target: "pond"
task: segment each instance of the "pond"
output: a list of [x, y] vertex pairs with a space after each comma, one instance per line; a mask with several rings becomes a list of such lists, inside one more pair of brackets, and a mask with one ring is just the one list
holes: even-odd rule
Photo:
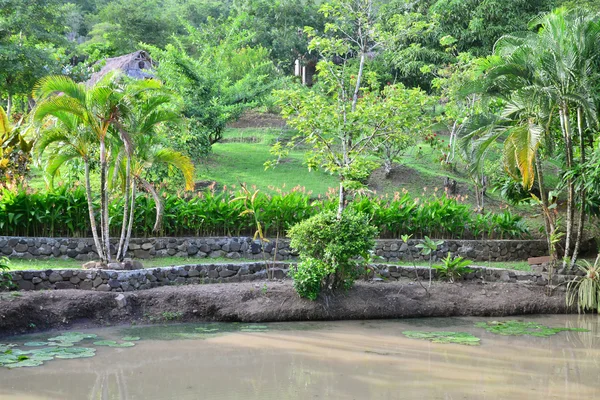
[[[0, 367], [0, 396], [1, 400], [80, 399], [178, 399], [456, 399], [482, 400], [501, 399], [600, 399], [600, 318], [594, 315], [498, 318], [448, 318], [372, 321], [312, 322], [257, 324], [190, 324], [141, 327], [133, 326], [25, 336], [0, 340], [4, 350], [4, 367]], [[438, 331], [461, 333], [441, 335], [459, 343], [435, 343], [423, 337]], [[12, 356], [24, 361], [42, 365], [33, 367], [7, 368]], [[545, 327], [578, 329], [574, 331], [551, 330]], [[530, 324], [511, 325], [505, 321], [522, 321]], [[506, 336], [498, 333], [524, 334], [528, 335]]]

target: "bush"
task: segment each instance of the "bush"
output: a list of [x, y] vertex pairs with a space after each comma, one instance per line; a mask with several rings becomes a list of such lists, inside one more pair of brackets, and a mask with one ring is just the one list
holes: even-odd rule
[[578, 312], [584, 312], [587, 310], [600, 312], [600, 254], [593, 265], [586, 260], [582, 260], [583, 265], [578, 266], [579, 270], [586, 275], [576, 278], [568, 283], [567, 288], [567, 306], [572, 307], [577, 304]]
[[[405, 194], [397, 194], [392, 198], [369, 195], [356, 195], [348, 205], [349, 210], [369, 215], [372, 224], [378, 228], [381, 238], [399, 238], [405, 234], [417, 239], [427, 236], [438, 239], [499, 239], [522, 238], [530, 235], [521, 217], [506, 211], [499, 214], [475, 214], [471, 207], [455, 198], [433, 195], [417, 199]], [[230, 201], [241, 194], [235, 190], [207, 190], [197, 193], [173, 194], [163, 194], [164, 215], [161, 233], [152, 232], [155, 220], [155, 206], [152, 198], [145, 193], [139, 193], [136, 200], [133, 230], [133, 237], [162, 236], [230, 236], [253, 235], [256, 225], [250, 215], [241, 215], [244, 209], [242, 203]], [[61, 187], [51, 192], [32, 192], [17, 188], [0, 189], [0, 235], [48, 237], [87, 237], [91, 236], [85, 192], [81, 186], [70, 188]], [[290, 227], [323, 211], [338, 209], [336, 193], [330, 192], [326, 197], [312, 198], [310, 193], [301, 188], [295, 188], [289, 192], [278, 191], [274, 194], [258, 193], [255, 206], [261, 210], [261, 217], [266, 237], [286, 236]], [[122, 218], [123, 196], [115, 193], [109, 207], [112, 236], [119, 236]]]
[[4, 258], [0, 258], [0, 290], [10, 289], [14, 288], [14, 284], [12, 280], [12, 276], [9, 271], [8, 259]]
[[469, 273], [473, 271], [469, 268], [467, 268], [472, 262], [459, 256], [453, 258], [450, 252], [448, 252], [447, 257], [441, 260], [442, 261], [442, 265], [434, 265], [433, 268], [436, 269], [437, 273], [440, 278], [445, 279], [452, 283], [456, 280]]
[[377, 234], [377, 228], [371, 225], [367, 215], [353, 210], [346, 210], [343, 214], [341, 219], [337, 219], [335, 211], [325, 211], [295, 225], [288, 231], [291, 241], [290, 246], [297, 251], [300, 257], [300, 262], [296, 270], [291, 273], [295, 287], [300, 296], [312, 299], [316, 299], [321, 290], [348, 289], [353, 285], [354, 281], [365, 267], [368, 252], [373, 249], [375, 243], [374, 239]]

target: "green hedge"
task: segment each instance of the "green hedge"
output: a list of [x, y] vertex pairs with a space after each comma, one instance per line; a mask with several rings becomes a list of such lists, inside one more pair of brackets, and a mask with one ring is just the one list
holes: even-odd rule
[[[416, 199], [406, 194], [396, 194], [393, 198], [379, 197], [372, 195], [358, 195], [349, 203], [348, 208], [366, 213], [372, 217], [372, 224], [378, 228], [381, 238], [397, 238], [406, 233], [418, 239], [426, 236], [444, 239], [482, 239], [486, 238], [505, 239], [529, 237], [529, 232], [521, 217], [506, 211], [500, 214], [476, 214], [470, 205], [442, 195]], [[231, 202], [238, 194], [231, 191], [218, 192], [206, 191], [192, 194], [174, 195], [163, 194], [165, 209], [162, 230], [157, 235], [152, 233], [155, 217], [154, 203], [150, 195], [138, 194], [133, 237], [157, 236], [233, 236], [254, 235], [255, 227], [252, 217], [248, 215], [240, 216], [244, 208], [243, 202]], [[87, 205], [83, 188], [78, 187], [72, 189], [60, 188], [52, 192], [30, 192], [20, 189], [3, 189], [0, 193], [0, 235], [8, 236], [69, 237], [90, 237]], [[259, 193], [257, 200], [260, 220], [263, 222], [267, 237], [284, 236], [291, 226], [314, 215], [323, 210], [335, 210], [337, 200], [334, 195], [314, 198], [300, 190], [272, 195]], [[121, 222], [123, 199], [116, 197], [111, 201], [110, 210], [112, 235], [118, 235]]]

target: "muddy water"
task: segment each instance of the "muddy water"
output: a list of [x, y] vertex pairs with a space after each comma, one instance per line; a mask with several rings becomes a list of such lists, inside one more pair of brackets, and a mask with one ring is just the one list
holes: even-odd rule
[[[458, 318], [387, 321], [268, 324], [267, 332], [233, 332], [204, 339], [193, 338], [191, 326], [138, 328], [134, 331], [143, 338], [132, 348], [99, 348], [95, 358], [51, 361], [40, 367], [13, 369], [0, 368], [0, 399], [4, 400], [161, 399], [278, 399], [441, 399], [445, 400], [540, 399], [590, 400], [600, 398], [600, 318], [596, 316], [552, 316], [520, 318], [556, 327], [588, 328], [590, 332], [563, 332], [549, 338], [497, 336], [475, 327], [472, 323], [487, 320], [480, 318]], [[481, 338], [481, 346], [474, 347], [451, 344], [438, 344], [406, 338], [400, 333], [405, 330], [444, 330], [470, 332]], [[119, 328], [89, 331], [107, 337], [118, 337], [132, 332]], [[174, 336], [179, 339], [165, 340]]]

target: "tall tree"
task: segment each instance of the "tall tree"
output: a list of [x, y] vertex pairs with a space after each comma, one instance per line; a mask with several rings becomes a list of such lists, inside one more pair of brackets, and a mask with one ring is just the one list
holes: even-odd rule
[[[130, 102], [132, 95], [123, 90], [122, 82], [117, 74], [109, 74], [94, 86], [89, 88], [68, 78], [59, 76], [52, 76], [42, 79], [35, 88], [37, 105], [34, 114], [34, 120], [41, 123], [47, 117], [52, 117], [60, 120], [65, 124], [67, 116], [71, 119], [71, 127], [79, 126], [85, 130], [89, 130], [90, 134], [94, 139], [94, 144], [98, 146], [100, 177], [100, 231], [98, 237], [97, 250], [101, 261], [106, 263], [111, 261], [108, 206], [109, 202], [108, 177], [108, 169], [110, 154], [110, 136], [119, 133], [118, 127], [124, 117], [129, 111]], [[91, 191], [87, 185], [88, 205], [92, 205]], [[90, 219], [91, 227], [95, 226], [94, 216], [90, 210]], [[146, 80], [144, 84], [151, 88], [157, 84]]]
[[66, 43], [64, 16], [61, 12], [63, 1], [57, 0], [1, 0], [0, 5], [0, 97], [6, 100], [6, 111], [10, 118], [13, 109], [15, 96], [28, 96], [37, 80], [50, 73], [56, 73], [60, 71], [60, 64], [54, 56], [58, 48]]
[[[597, 56], [600, 50], [600, 26], [597, 20], [587, 12], [579, 9], [572, 10], [561, 8], [533, 22], [539, 31], [523, 35], [506, 36], [496, 45], [497, 53], [484, 64], [490, 84], [489, 90], [505, 100], [503, 116], [510, 124], [507, 130], [498, 129], [498, 135], [509, 133], [505, 142], [505, 157], [509, 166], [508, 171], [522, 179], [524, 187], [530, 189], [534, 181], [538, 149], [544, 136], [550, 137], [548, 130], [556, 127], [560, 133], [560, 144], [564, 151], [564, 182], [567, 195], [566, 226], [566, 240], [563, 265], [570, 257], [570, 266], [576, 262], [580, 248], [585, 220], [585, 208], [581, 207], [578, 220], [575, 214], [576, 204], [585, 204], [586, 190], [583, 184], [577, 192], [575, 183], [582, 170], [576, 166], [585, 164], [591, 133], [597, 131], [598, 123], [597, 96], [594, 89], [598, 82]], [[538, 164], [537, 173], [541, 172]], [[555, 126], [553, 120], [559, 121]]]

